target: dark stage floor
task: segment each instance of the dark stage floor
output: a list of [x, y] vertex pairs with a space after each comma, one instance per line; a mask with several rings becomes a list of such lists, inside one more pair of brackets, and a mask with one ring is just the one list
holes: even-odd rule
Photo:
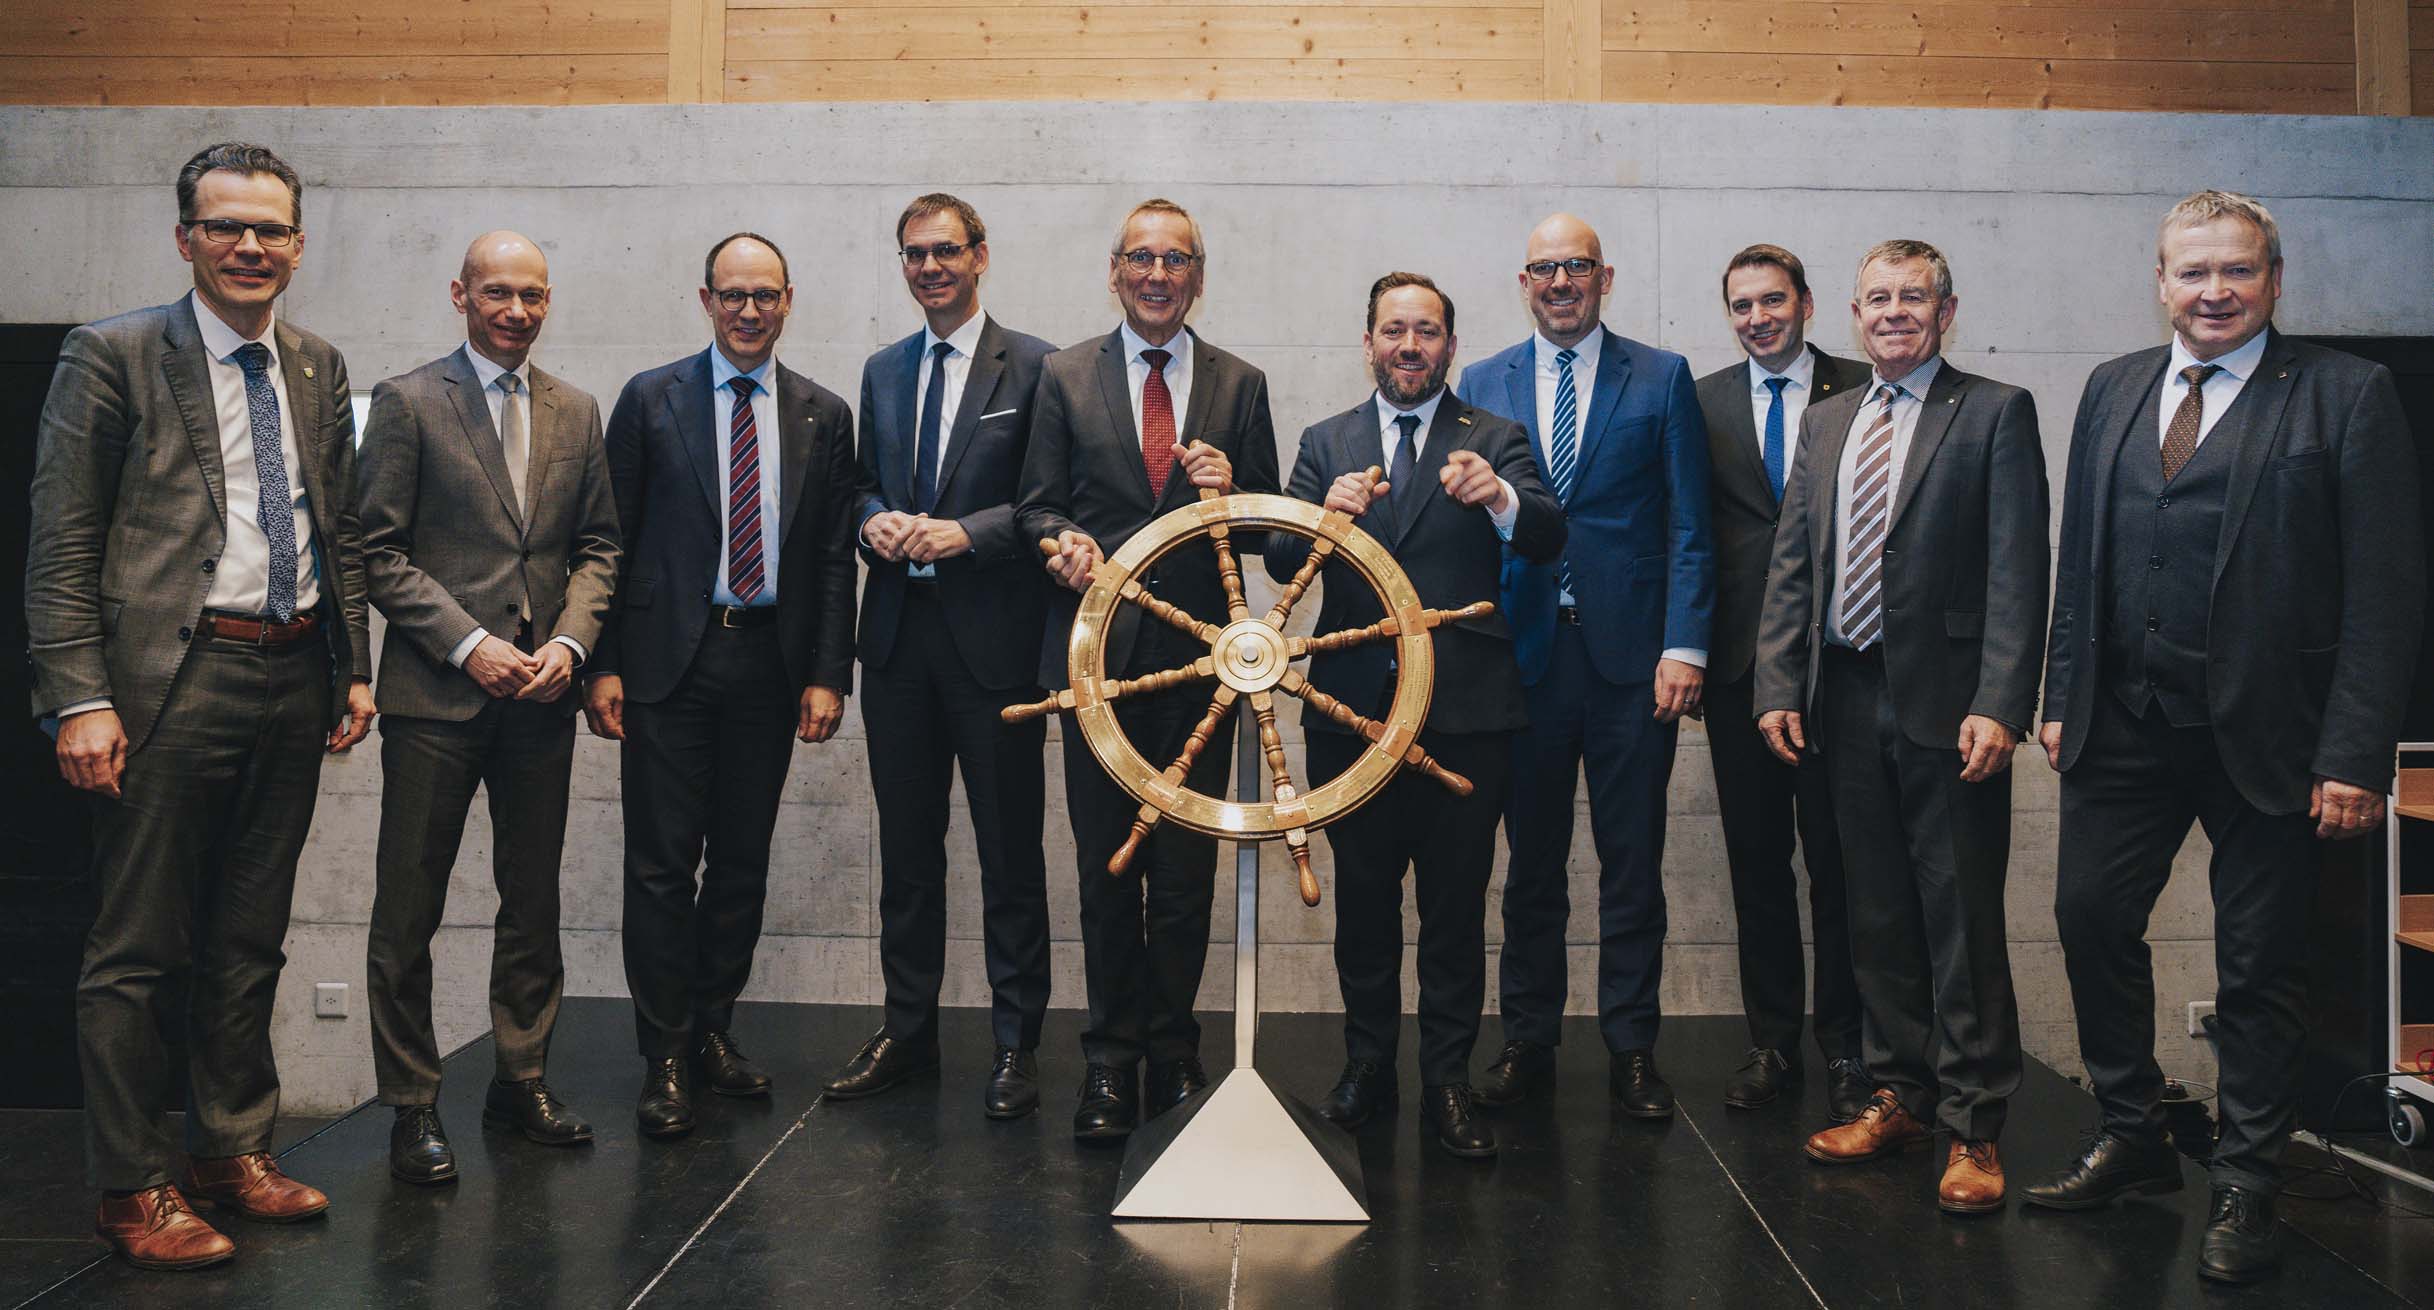
[[[1045, 1113], [1010, 1125], [985, 1122], [977, 1104], [988, 1038], [978, 1011], [949, 1012], [946, 1077], [867, 1102], [821, 1104], [814, 1088], [877, 1022], [875, 1009], [749, 1005], [737, 1031], [778, 1080], [772, 1101], [708, 1101], [697, 1133], [672, 1145], [640, 1140], [630, 1110], [638, 1069], [623, 1001], [569, 1001], [553, 1055], [553, 1084], [601, 1129], [593, 1147], [553, 1151], [480, 1127], [486, 1039], [457, 1054], [443, 1107], [465, 1175], [453, 1189], [396, 1185], [385, 1172], [386, 1112], [371, 1108], [327, 1125], [287, 1150], [285, 1167], [333, 1195], [328, 1220], [287, 1229], [237, 1224], [238, 1260], [198, 1275], [143, 1274], [108, 1259], [89, 1237], [72, 1114], [0, 1114], [0, 1153], [17, 1185], [0, 1205], [0, 1302], [60, 1306], [1209, 1306], [1823, 1306], [2382, 1307], [2434, 1301], [2434, 1223], [2348, 1199], [2290, 1202], [2289, 1266], [2279, 1279], [2248, 1291], [2202, 1288], [2193, 1267], [2207, 1194], [2194, 1168], [2183, 1193], [2088, 1216], [2019, 1210], [1967, 1220], [1936, 1212], [1930, 1154], [1829, 1171], [1799, 1157], [1800, 1140], [1823, 1120], [1815, 1074], [1804, 1103], [1728, 1112], [1719, 1095], [1744, 1040], [1738, 1019], [1670, 1020], [1660, 1053], [1685, 1109], [1671, 1124], [1648, 1125], [1609, 1112], [1595, 1025], [1573, 1021], [1556, 1096], [1501, 1118], [1504, 1154], [1491, 1164], [1453, 1160], [1422, 1140], [1411, 1108], [1359, 1136], [1373, 1222], [1355, 1226], [1110, 1221], [1120, 1151], [1079, 1148], [1065, 1131], [1080, 1070], [1073, 1013], [1055, 1014], [1042, 1055]], [[2066, 1160], [2093, 1105], [2058, 1075], [2033, 1063], [2004, 1143], [2015, 1186]], [[1336, 1018], [1293, 1014], [1264, 1021], [1260, 1065], [1279, 1086], [1315, 1101], [1341, 1062]], [[1215, 1019], [1203, 1046], [1230, 1052], [1227, 1022]], [[2389, 1199], [2427, 1209], [2434, 1199], [2396, 1192]], [[2293, 1190], [2334, 1191], [2319, 1177]]]

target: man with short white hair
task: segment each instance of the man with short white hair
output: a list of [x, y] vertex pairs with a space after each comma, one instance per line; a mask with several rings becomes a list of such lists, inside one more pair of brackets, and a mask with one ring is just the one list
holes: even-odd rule
[[2355, 837], [2378, 826], [2419, 649], [2424, 586], [2418, 475], [2395, 384], [2385, 367], [2282, 336], [2271, 324], [2284, 273], [2278, 227], [2262, 203], [2230, 192], [2202, 191], [2175, 205], [2161, 224], [2155, 276], [2173, 340], [2098, 366], [2087, 384], [2075, 424], [2066, 483], [2041, 743], [2062, 777], [2056, 910], [2083, 1057], [2104, 1116], [2101, 1133], [2068, 1169], [2024, 1193], [2030, 1203], [2056, 1209], [2096, 1208], [2125, 1193], [2177, 1191], [2180, 1166], [2164, 1135], [2146, 923], [2193, 820], [2212, 841], [2221, 1132], [2211, 1162], [2212, 1200], [2198, 1271], [2214, 1281], [2249, 1282], [2279, 1267], [2272, 1199], [2296, 1109], [2311, 898], [2320, 840]]

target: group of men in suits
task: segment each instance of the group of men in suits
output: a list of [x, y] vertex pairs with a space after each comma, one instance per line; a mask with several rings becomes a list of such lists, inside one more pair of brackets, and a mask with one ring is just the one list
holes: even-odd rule
[[[304, 247], [300, 181], [271, 151], [232, 143], [200, 151], [179, 174], [176, 240], [193, 294], [70, 334], [41, 425], [27, 593], [38, 714], [55, 723], [62, 774], [95, 796], [96, 922], [77, 996], [100, 1233], [136, 1264], [193, 1268], [234, 1250], [189, 1198], [262, 1222], [312, 1218], [328, 1204], [267, 1154], [278, 1089], [267, 1024], [321, 756], [361, 741], [374, 719], [367, 604], [390, 621], [378, 676], [384, 787], [367, 966], [380, 1101], [395, 1108], [389, 1168], [414, 1184], [458, 1176], [439, 1114], [431, 949], [475, 788], [488, 791], [498, 900], [490, 994], [497, 1058], [483, 1119], [551, 1146], [593, 1136], [544, 1079], [562, 985], [557, 902], [577, 709], [622, 751], [625, 949], [647, 1136], [690, 1132], [697, 1093], [767, 1094], [732, 1025], [757, 943], [792, 745], [833, 735], [859, 654], [880, 831], [883, 1024], [826, 1086], [837, 1100], [874, 1095], [939, 1069], [951, 780], [961, 773], [978, 860], [993, 1047], [983, 1113], [1030, 1114], [1049, 983], [1041, 727], [999, 714], [1066, 681], [1065, 635], [1098, 562], [1200, 491], [1282, 491], [1355, 519], [1438, 609], [1495, 594], [1499, 609], [1435, 631], [1439, 696], [1418, 745], [1471, 790], [1409, 772], [1330, 828], [1347, 1062], [1321, 1113], [1355, 1127], [1396, 1106], [1404, 875], [1417, 902], [1422, 1123], [1453, 1154], [1493, 1156], [1492, 1109], [1550, 1083], [1566, 995], [1569, 846], [1582, 770], [1598, 869], [1597, 1009], [1617, 1108], [1661, 1120], [1675, 1101], [1657, 1066], [1666, 794], [1680, 718], [1705, 716], [1727, 842], [1751, 1048], [1724, 1099], [1750, 1110], [1798, 1085], [1805, 990], [1835, 1123], [1807, 1142], [1819, 1163], [1870, 1161], [1948, 1133], [1939, 1204], [1969, 1214], [2004, 1204], [2001, 1126], [2022, 1065], [2003, 923], [2012, 752], [2033, 729], [2062, 777], [2060, 931], [2103, 1133], [2029, 1201], [2068, 1210], [2181, 1185], [2161, 1129], [2144, 922], [2191, 821], [2213, 836], [2225, 1123], [2200, 1271], [2235, 1282], [2273, 1269], [2275, 1163], [2292, 1124], [2310, 844], [2376, 825], [2424, 602], [2412, 457], [2388, 373], [2274, 332], [2280, 236], [2261, 204], [2205, 191], [2166, 215], [2156, 270], [2174, 341], [2099, 368], [2075, 422], [2049, 619], [2046, 470], [2030, 396], [1944, 358], [1959, 303], [1944, 255], [1922, 241], [1884, 241], [1862, 256], [1851, 312], [1865, 364], [1815, 350], [1805, 266], [1771, 244], [1733, 256], [1721, 292], [1745, 361], [1694, 382], [1683, 359], [1604, 328], [1615, 273], [1588, 224], [1557, 214], [1530, 233], [1517, 283], [1537, 331], [1452, 385], [1454, 301], [1427, 276], [1389, 272], [1370, 287], [1362, 344], [1375, 389], [1305, 432], [1282, 484], [1265, 376], [1187, 326], [1208, 264], [1199, 223], [1171, 200], [1136, 205], [1109, 250], [1115, 330], [1060, 351], [981, 310], [987, 230], [967, 202], [925, 194], [896, 220], [900, 268], [924, 325], [865, 365], [859, 430], [843, 400], [774, 359], [794, 292], [776, 243], [742, 231], [709, 250], [699, 297], [712, 345], [629, 381], [610, 411], [530, 361], [551, 301], [543, 252], [513, 231], [476, 238], [449, 287], [466, 345], [377, 388], [359, 454], [340, 355], [274, 312]], [[1075, 1136], [1116, 1140], [1207, 1086], [1193, 1006], [1207, 950], [1216, 843], [1168, 824], [1147, 833], [1070, 722], [1064, 744], [1089, 1004]], [[1310, 782], [1348, 768], [1397, 685], [1391, 646], [1324, 651], [1308, 679], [1339, 711], [1305, 717]], [[1188, 685], [1120, 701], [1117, 722], [1148, 759], [1201, 744], [1188, 783], [1220, 793], [1234, 721]], [[1109, 676], [1146, 675], [1206, 653], [1190, 635], [1124, 608], [1105, 637]], [[1499, 822], [1510, 852], [1500, 970], [1503, 1046], [1472, 1083], [1486, 984], [1485, 899]], [[1155, 596], [1195, 615], [1226, 609], [1217, 560], [1186, 550], [1143, 572]], [[175, 1182], [156, 1113], [177, 1024], [191, 1046], [186, 1172]], [[1322, 569], [1322, 630], [1375, 623], [1379, 602], [1338, 559]], [[1281, 581], [1303, 568], [1306, 542], [1237, 537]], [[1815, 962], [1804, 967], [1794, 848], [1807, 868]]]

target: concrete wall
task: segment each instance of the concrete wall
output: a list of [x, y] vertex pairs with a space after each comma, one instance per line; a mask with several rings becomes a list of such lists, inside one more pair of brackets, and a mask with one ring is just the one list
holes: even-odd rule
[[[1528, 225], [1560, 207], [1595, 222], [1620, 273], [1607, 322], [1713, 369], [1736, 358], [1715, 293], [1723, 259], [1754, 239], [1786, 243], [1811, 263], [1821, 344], [1846, 353], [1852, 261], [1874, 239], [1904, 234], [1936, 241], [1953, 260], [1961, 306], [1952, 354], [1960, 365], [2034, 390], [2057, 486], [2081, 380], [2099, 360], [2166, 339], [2151, 287], [2153, 225], [2172, 198], [2210, 184], [2261, 194], [2283, 220], [2289, 262], [2283, 328], [2308, 333], [2434, 335], [2426, 253], [2434, 250], [2434, 122], [2404, 120], [1638, 106], [1089, 105], [971, 104], [525, 109], [0, 110], [0, 225], [20, 254], [0, 288], [0, 322], [76, 322], [175, 297], [187, 284], [170, 244], [173, 169], [200, 143], [237, 136], [272, 143], [305, 172], [308, 249], [285, 311], [342, 346], [359, 388], [433, 357], [462, 340], [444, 291], [463, 245], [478, 229], [513, 225], [540, 240], [552, 257], [556, 309], [537, 358], [606, 400], [630, 373], [704, 346], [693, 290], [702, 250], [737, 227], [766, 232], [789, 250], [799, 293], [783, 357], [851, 398], [866, 354], [917, 325], [890, 259], [893, 215], [912, 194], [943, 187], [974, 201], [991, 225], [990, 311], [1013, 325], [1064, 342], [1104, 332], [1114, 321], [1101, 252], [1132, 201], [1165, 193], [1201, 216], [1212, 259], [1197, 328], [1268, 371], [1286, 462], [1301, 426], [1359, 399], [1368, 385], [1357, 352], [1366, 284], [1389, 267], [1429, 271], [1461, 302], [1465, 357], [1478, 359], [1529, 330], [1511, 279]], [[797, 750], [752, 997], [875, 1002], [876, 839], [858, 717], [834, 743]], [[300, 878], [276, 1038], [294, 1108], [335, 1110], [372, 1090], [361, 971], [380, 783], [376, 750], [328, 766], [322, 807]], [[1665, 1008], [1676, 1014], [1738, 1012], [1734, 926], [1704, 739], [1694, 726], [1683, 735], [1672, 790]], [[2052, 914], [2055, 779], [2032, 752], [2016, 768], [2016, 842], [2009, 898], [2013, 960], [2031, 1050], [2068, 1071], [2078, 1067]], [[563, 896], [571, 992], [621, 994], [616, 754], [582, 738]], [[2166, 1070], [2208, 1077], [2203, 1051], [2181, 1037], [2185, 1002], [2212, 996], [2211, 928], [2198, 838], [2152, 923]], [[441, 1039], [451, 1046], [486, 1029], [489, 828], [475, 815], [438, 947]], [[1263, 916], [1265, 999], [1272, 1009], [1333, 1009], [1329, 910], [1304, 911], [1279, 881]], [[1049, 788], [1056, 1005], [1082, 1003], [1076, 900], [1060, 788]], [[966, 876], [953, 895], [949, 1002], [983, 1002], [976, 891]], [[1573, 864], [1572, 1004], [1592, 1003], [1595, 877], [1583, 837]], [[355, 985], [350, 1018], [313, 1019], [309, 987], [326, 979]], [[1230, 924], [1222, 912], [1203, 1005], [1229, 1002]], [[958, 868], [971, 869], [968, 829], [957, 823]]]

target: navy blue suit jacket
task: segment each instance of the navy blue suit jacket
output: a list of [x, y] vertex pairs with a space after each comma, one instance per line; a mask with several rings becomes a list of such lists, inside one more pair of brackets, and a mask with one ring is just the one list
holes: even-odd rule
[[[1629, 340], [1603, 327], [1597, 374], [1589, 387], [1570, 494], [1562, 498], [1568, 525], [1567, 562], [1590, 658], [1604, 680], [1622, 686], [1650, 682], [1663, 649], [1708, 649], [1714, 598], [1707, 435], [1690, 368], [1683, 357]], [[1503, 565], [1502, 598], [1525, 685], [1534, 685], [1548, 668], [1558, 597], [1555, 564], [1530, 562], [1508, 548]], [[1457, 392], [1464, 401], [1522, 424], [1550, 489], [1545, 436], [1537, 428], [1534, 337], [1465, 369]]]

